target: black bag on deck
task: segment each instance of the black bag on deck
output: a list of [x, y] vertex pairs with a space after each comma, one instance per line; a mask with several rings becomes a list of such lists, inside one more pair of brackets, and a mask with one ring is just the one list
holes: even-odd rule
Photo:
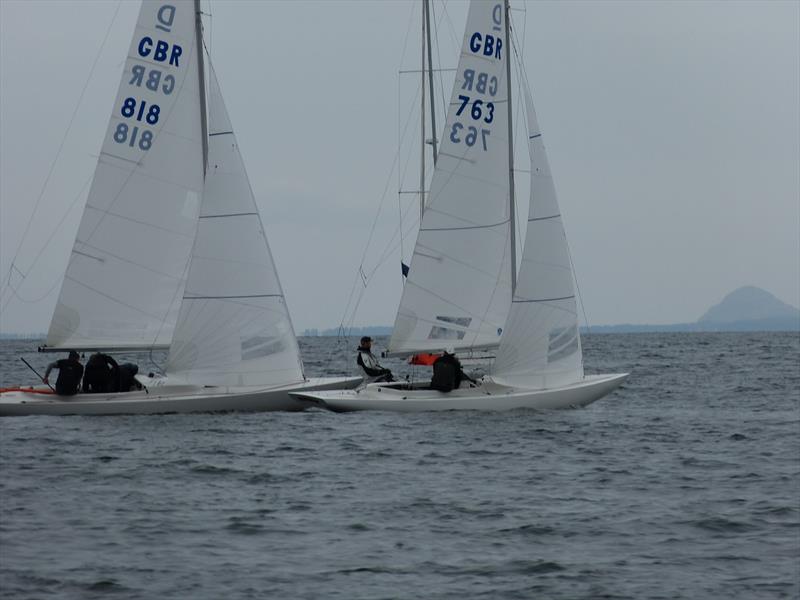
[[456, 379], [457, 367], [453, 362], [446, 360], [438, 359], [433, 365], [433, 374], [430, 388], [442, 392], [449, 392], [456, 387]]

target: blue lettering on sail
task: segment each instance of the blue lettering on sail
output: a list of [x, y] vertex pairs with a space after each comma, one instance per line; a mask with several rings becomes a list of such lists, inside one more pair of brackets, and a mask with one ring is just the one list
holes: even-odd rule
[[148, 36], [143, 36], [138, 45], [138, 52], [141, 57], [146, 58], [152, 54], [152, 59], [157, 62], [165, 62], [169, 58], [168, 64], [171, 66], [179, 67], [179, 58], [182, 54], [182, 47], [176, 44], [172, 44], [171, 52], [168, 52], [170, 48], [169, 43], [162, 40], [158, 40], [153, 47], [154, 42], [152, 38]]
[[473, 53], [477, 53], [480, 51], [482, 38], [481, 33], [475, 32], [470, 39], [470, 49]]
[[485, 94], [488, 90], [489, 96], [495, 96], [498, 88], [498, 79], [494, 75], [490, 77], [487, 73], [482, 72], [478, 74], [476, 79], [474, 69], [465, 69], [463, 75], [463, 82], [461, 88], [463, 90], [472, 91], [473, 89], [480, 94]]
[[153, 42], [152, 38], [148, 36], [144, 36], [140, 41], [138, 47], [138, 52], [141, 57], [145, 57], [149, 56], [152, 46]]
[[139, 149], [145, 151], [149, 150], [152, 145], [153, 135], [152, 131], [144, 129], [139, 137], [139, 127], [135, 126], [130, 129], [126, 123], [122, 122], [117, 124], [113, 137], [114, 141], [120, 144], [127, 143], [128, 146], [133, 147], [138, 145]]
[[[154, 68], [150, 65], [136, 64], [131, 65], [128, 86], [142, 88], [154, 93], [170, 96], [176, 88], [176, 77], [168, 71], [170, 67], [180, 68], [180, 58], [184, 52], [181, 45], [145, 34], [139, 40], [136, 49], [139, 57], [165, 65], [161, 68]], [[132, 96], [123, 98], [117, 114], [124, 118], [112, 130], [112, 139], [118, 144], [123, 144], [142, 151], [150, 151], [155, 137], [155, 132], [149, 128], [158, 126], [161, 115], [161, 104]], [[154, 28], [170, 34], [173, 28], [177, 11], [176, 5], [165, 3], [158, 8]]]
[[149, 69], [142, 65], [134, 64], [131, 69], [131, 78], [127, 84], [134, 85], [141, 88], [143, 84], [149, 90], [155, 92], [161, 92], [166, 95], [170, 95], [173, 91], [175, 87], [175, 77], [169, 74], [164, 75], [159, 69]]
[[478, 32], [474, 32], [470, 38], [469, 45], [470, 51], [475, 54], [481, 54], [487, 57], [491, 57], [502, 60], [501, 49], [503, 44], [501, 38], [488, 34], [483, 35]]

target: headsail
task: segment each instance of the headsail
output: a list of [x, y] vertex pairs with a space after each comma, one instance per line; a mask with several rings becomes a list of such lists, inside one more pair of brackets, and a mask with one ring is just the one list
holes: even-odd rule
[[506, 66], [509, 48], [504, 31], [505, 12], [503, 2], [487, 2], [478, 0], [471, 3], [455, 82], [429, 195], [389, 346], [390, 353], [436, 350], [449, 346], [459, 349], [490, 346], [498, 344], [509, 306], [511, 290], [508, 129]]
[[92, 183], [46, 342], [49, 347], [82, 348], [102, 347], [137, 348], [168, 344], [173, 334], [197, 222], [203, 178], [200, 90], [194, 3], [186, 0], [160, 1], [144, 0], [141, 9]]
[[166, 366], [166, 373], [171, 377], [202, 385], [238, 386], [278, 386], [304, 380], [298, 345], [246, 171], [213, 68], [207, 58], [209, 89], [209, 121], [208, 167], [198, 228], [182, 305]]
[[563, 224], [549, 167], [530, 92], [527, 85], [523, 85], [525, 92], [531, 165], [531, 198], [526, 238], [517, 286], [498, 353], [492, 368], [492, 374], [505, 378], [521, 377], [529, 387], [548, 388], [580, 380], [583, 376], [582, 357], [572, 270]]

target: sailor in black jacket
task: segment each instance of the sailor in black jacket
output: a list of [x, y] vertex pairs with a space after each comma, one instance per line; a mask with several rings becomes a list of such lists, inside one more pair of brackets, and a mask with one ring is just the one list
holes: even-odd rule
[[390, 370], [381, 366], [371, 350], [372, 340], [369, 336], [363, 336], [360, 341], [360, 345], [358, 349], [357, 362], [371, 382], [391, 382], [395, 380]]

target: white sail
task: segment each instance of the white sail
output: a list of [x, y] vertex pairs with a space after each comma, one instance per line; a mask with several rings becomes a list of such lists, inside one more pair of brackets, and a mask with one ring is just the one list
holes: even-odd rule
[[458, 349], [492, 346], [498, 343], [507, 314], [511, 295], [508, 123], [506, 68], [510, 46], [505, 38], [505, 12], [503, 2], [471, 2], [455, 83], [430, 191], [389, 346], [390, 353], [437, 350], [450, 346]]
[[187, 0], [174, 0], [168, 3], [144, 0], [141, 9], [92, 183], [47, 338], [46, 346], [76, 348], [106, 347], [131, 348], [168, 344], [173, 334], [197, 222], [203, 179], [203, 141], [194, 3]]
[[238, 386], [275, 386], [304, 381], [298, 345], [255, 201], [215, 74], [209, 63], [209, 127], [208, 166], [198, 227], [185, 292], [166, 366], [168, 377], [201, 385]]
[[528, 387], [544, 389], [575, 382], [583, 378], [582, 356], [572, 271], [564, 229], [553, 182], [529, 89], [523, 84], [525, 90], [531, 167], [531, 199], [525, 244], [517, 285], [506, 325], [496, 359], [492, 367], [492, 374], [507, 380], [518, 378]]

